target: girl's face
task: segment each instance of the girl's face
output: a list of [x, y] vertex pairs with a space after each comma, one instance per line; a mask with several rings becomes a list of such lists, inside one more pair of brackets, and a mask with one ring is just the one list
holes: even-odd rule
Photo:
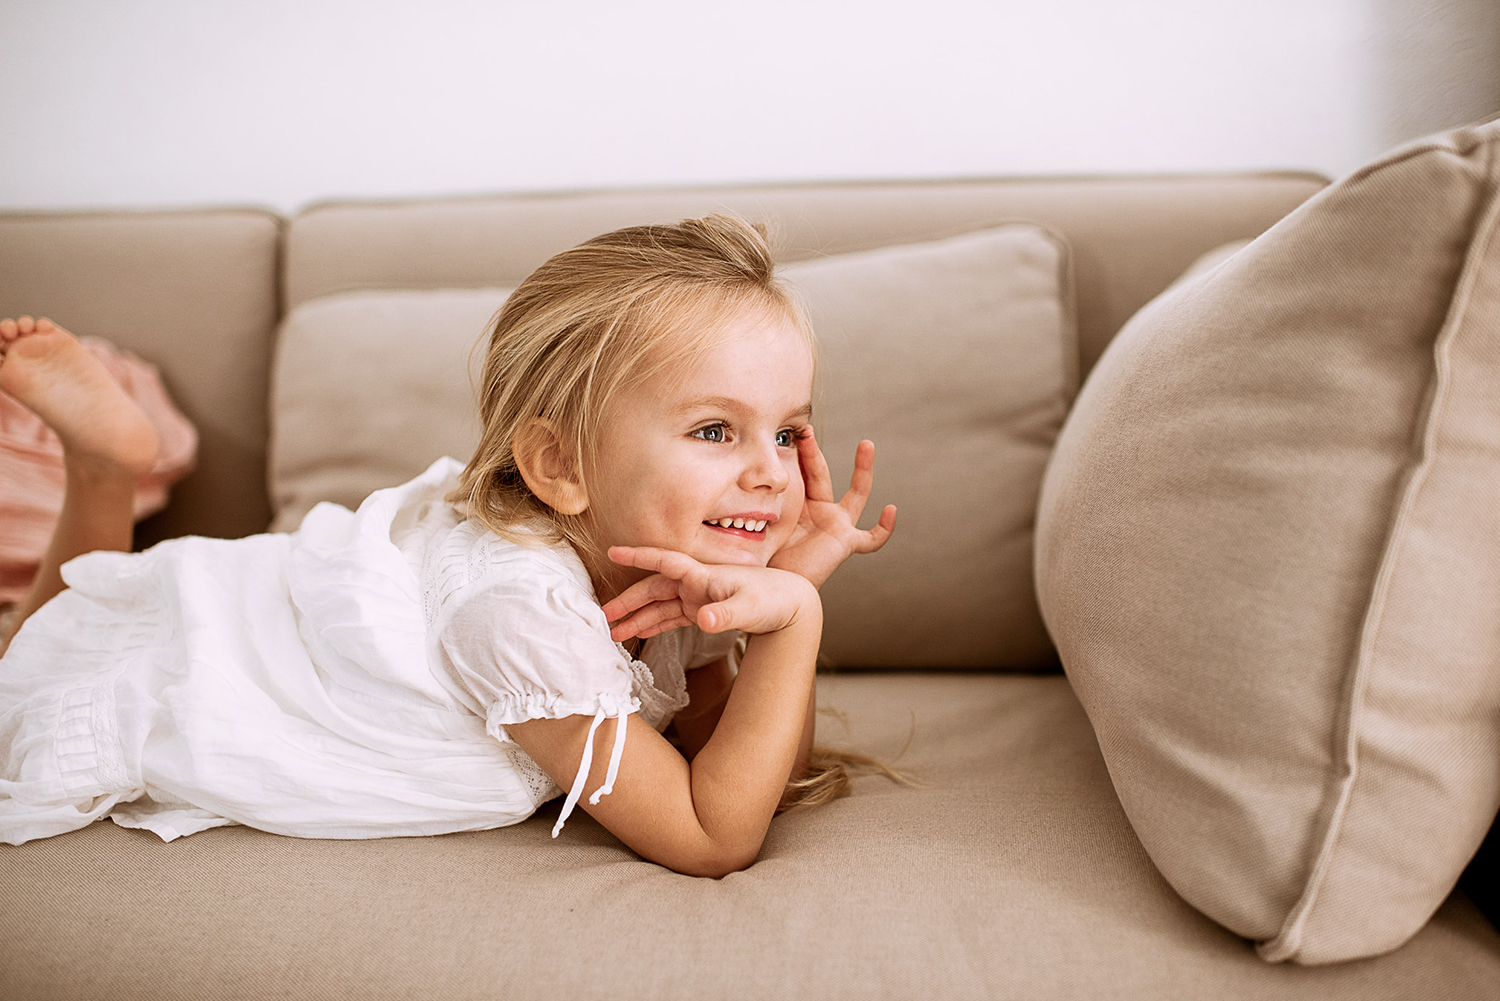
[[602, 547], [614, 545], [651, 546], [682, 552], [702, 562], [764, 566], [796, 528], [805, 497], [796, 441], [810, 423], [814, 363], [805, 336], [788, 321], [754, 312], [732, 321], [722, 342], [703, 358], [670, 375], [668, 380], [635, 385], [619, 393], [607, 406], [598, 450], [588, 481], [588, 516]]

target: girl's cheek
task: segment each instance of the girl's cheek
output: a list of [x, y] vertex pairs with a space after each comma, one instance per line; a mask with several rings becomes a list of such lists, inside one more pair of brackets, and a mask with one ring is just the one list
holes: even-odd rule
[[786, 532], [788, 536], [800, 520], [801, 513], [805, 505], [805, 491], [800, 476], [794, 479], [787, 492], [787, 501], [784, 506], [779, 526], [786, 526]]

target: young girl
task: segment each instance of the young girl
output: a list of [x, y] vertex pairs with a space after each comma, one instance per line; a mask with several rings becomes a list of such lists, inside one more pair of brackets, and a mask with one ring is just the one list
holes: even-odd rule
[[[512, 294], [493, 322], [481, 389], [482, 442], [467, 468], [443, 459], [408, 484], [374, 493], [355, 511], [319, 504], [295, 533], [226, 540], [187, 537], [130, 555], [131, 484], [157, 450], [151, 428], [70, 335], [45, 320], [0, 320], [0, 387], [37, 412], [65, 443], [68, 498], [45, 562], [0, 665], [0, 839], [14, 844], [78, 828], [102, 816], [170, 838], [233, 822], [300, 837], [379, 837], [493, 828], [517, 822], [566, 788], [554, 836], [578, 804], [640, 855], [683, 873], [718, 876], [752, 863], [777, 808], [812, 798], [838, 776], [809, 766], [821, 608], [816, 587], [851, 553], [879, 550], [894, 529], [894, 506], [867, 532], [855, 527], [873, 483], [873, 444], [860, 443], [851, 488], [838, 503], [811, 428], [814, 348], [807, 318], [777, 278], [762, 233], [735, 219], [716, 217], [611, 232], [548, 260]], [[672, 721], [681, 750], [661, 735]]]

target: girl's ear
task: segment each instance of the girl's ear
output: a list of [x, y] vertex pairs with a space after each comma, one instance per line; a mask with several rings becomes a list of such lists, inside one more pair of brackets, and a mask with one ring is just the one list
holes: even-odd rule
[[522, 477], [532, 493], [552, 509], [563, 515], [579, 515], [588, 507], [588, 498], [581, 477], [565, 447], [556, 425], [551, 421], [538, 417], [531, 420], [517, 435], [513, 444], [513, 454]]

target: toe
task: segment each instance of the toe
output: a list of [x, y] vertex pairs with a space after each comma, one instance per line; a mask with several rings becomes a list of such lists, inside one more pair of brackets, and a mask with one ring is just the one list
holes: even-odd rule
[[32, 333], [35, 328], [35, 323], [34, 318], [28, 315], [24, 315], [16, 319], [19, 335], [26, 335]]
[[0, 319], [0, 339], [11, 340], [18, 336], [18, 329], [16, 321], [11, 318]]

